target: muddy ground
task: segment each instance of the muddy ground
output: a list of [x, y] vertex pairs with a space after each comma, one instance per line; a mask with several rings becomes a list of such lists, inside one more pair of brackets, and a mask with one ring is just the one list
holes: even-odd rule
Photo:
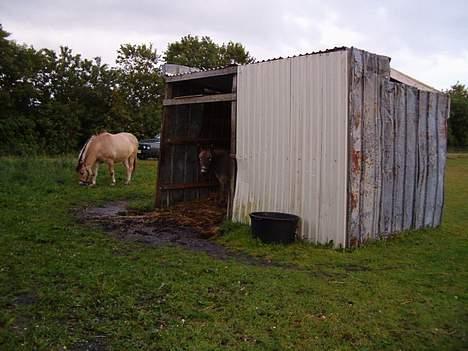
[[127, 209], [128, 204], [124, 201], [110, 202], [100, 207], [90, 207], [79, 210], [77, 216], [80, 222], [89, 225], [97, 225], [113, 236], [121, 240], [136, 242], [152, 245], [173, 245], [180, 246], [192, 251], [203, 252], [215, 258], [224, 260], [229, 259], [234, 259], [243, 263], [257, 265], [275, 265], [271, 261], [258, 258], [230, 250], [214, 241], [213, 238], [219, 235], [219, 228], [225, 216], [225, 211], [210, 200], [201, 200], [176, 206], [167, 210], [159, 210], [151, 212], [140, 213]]

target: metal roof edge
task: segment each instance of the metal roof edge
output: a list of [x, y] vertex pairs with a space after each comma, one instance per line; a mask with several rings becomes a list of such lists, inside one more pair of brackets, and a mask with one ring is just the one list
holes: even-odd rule
[[441, 93], [443, 92], [437, 89], [436, 89], [431, 86], [420, 81], [400, 71], [393, 68], [391, 68], [391, 73], [390, 78], [391, 78], [397, 81], [414, 87], [420, 90], [430, 91], [431, 92]]
[[268, 59], [253, 62], [245, 64], [231, 64], [224, 66], [206, 69], [199, 69], [199, 71], [193, 72], [185, 72], [177, 74], [165, 75], [165, 77], [173, 77], [186, 76], [194, 74], [194, 73], [207, 72], [222, 70], [229, 67], [236, 66], [243, 66], [263, 63], [275, 61], [284, 59], [288, 59], [305, 56], [325, 54], [349, 49], [351, 48], [344, 46], [336, 47], [329, 49], [317, 51], [301, 54], [284, 57], [279, 57]]

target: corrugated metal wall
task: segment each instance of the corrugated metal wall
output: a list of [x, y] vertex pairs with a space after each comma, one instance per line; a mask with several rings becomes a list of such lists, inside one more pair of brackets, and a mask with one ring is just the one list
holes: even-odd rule
[[303, 56], [238, 67], [237, 98], [237, 178], [233, 209], [233, 220], [249, 223], [248, 214], [253, 211], [279, 211], [297, 214], [301, 217], [300, 234], [303, 239], [313, 242], [324, 243], [332, 241], [337, 245], [345, 245], [346, 239], [347, 122], [348, 96], [348, 50]]
[[419, 90], [413, 87], [390, 80], [390, 67], [388, 58], [352, 48], [351, 53], [351, 63], [349, 111], [349, 168], [348, 187], [349, 191], [348, 204], [348, 246], [354, 246], [376, 238], [405, 230], [436, 226], [440, 224], [443, 205], [443, 191], [446, 156], [447, 130], [446, 123], [448, 118], [449, 100], [445, 94]]

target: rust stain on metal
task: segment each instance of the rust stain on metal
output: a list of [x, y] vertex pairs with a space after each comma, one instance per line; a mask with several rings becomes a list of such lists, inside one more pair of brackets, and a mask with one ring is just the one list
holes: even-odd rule
[[352, 209], [353, 209], [357, 208], [358, 196], [359, 194], [356, 192], [352, 192], [350, 196], [350, 204]]
[[356, 111], [354, 117], [354, 126], [357, 130], [360, 126], [361, 122], [361, 113], [360, 111]]
[[361, 151], [357, 150], [352, 150], [352, 156], [351, 154], [352, 160], [352, 172], [355, 173], [359, 171], [360, 171], [361, 167], [362, 156]]

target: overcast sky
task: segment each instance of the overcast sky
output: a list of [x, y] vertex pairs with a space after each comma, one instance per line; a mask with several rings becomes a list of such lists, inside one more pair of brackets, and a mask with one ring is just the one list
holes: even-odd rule
[[0, 0], [0, 22], [17, 42], [33, 45], [36, 49], [43, 48], [58, 49], [60, 45], [65, 45], [88, 58], [99, 56], [107, 63], [114, 64], [117, 49], [123, 43], [152, 43], [161, 54], [169, 43], [187, 34], [198, 35], [207, 35], [219, 43], [231, 40], [241, 42], [255, 58], [262, 59], [299, 54], [339, 46], [355, 46], [372, 52], [391, 56], [391, 66], [439, 89], [446, 89], [458, 81], [468, 85], [468, 0], [424, 1], [401, 0], [381, 1], [364, 0], [346, 1], [329, 0], [325, 1], [299, 1], [293, 0], [243, 1], [207, 0], [194, 2], [186, 1], [133, 0], [93, 0], [68, 1], [52, 0]]

